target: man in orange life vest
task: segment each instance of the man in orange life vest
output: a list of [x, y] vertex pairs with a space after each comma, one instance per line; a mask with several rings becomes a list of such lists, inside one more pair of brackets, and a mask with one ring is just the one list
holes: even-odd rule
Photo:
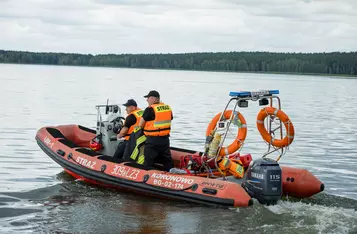
[[113, 156], [114, 157], [118, 158], [122, 158], [123, 156], [126, 144], [129, 139], [130, 135], [134, 130], [135, 127], [139, 125], [139, 122], [144, 111], [137, 107], [137, 104], [135, 100], [131, 99], [130, 99], [122, 106], [126, 106], [126, 111], [128, 115], [125, 120], [123, 128], [121, 130], [117, 136], [118, 139], [124, 137], [124, 141], [118, 145], [118, 147], [115, 152]]
[[146, 98], [149, 105], [144, 111], [143, 115], [140, 121], [139, 125], [143, 130], [146, 137], [144, 152], [145, 159], [144, 164], [145, 168], [151, 167], [155, 162], [162, 163], [165, 171], [169, 171], [173, 166], [170, 149], [170, 143], [169, 139], [171, 127], [171, 121], [173, 117], [172, 111], [170, 106], [160, 102], [160, 95], [157, 91], [153, 90], [144, 96]]

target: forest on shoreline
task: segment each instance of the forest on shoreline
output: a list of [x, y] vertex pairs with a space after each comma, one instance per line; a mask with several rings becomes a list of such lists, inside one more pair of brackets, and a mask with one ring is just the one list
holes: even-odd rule
[[0, 63], [36, 64], [55, 65], [90, 66], [105, 67], [142, 68], [155, 69], [167, 69], [186, 70], [209, 71], [244, 72], [277, 73], [308, 74], [343, 75], [357, 76], [357, 52], [306, 53], [284, 53], [262, 52], [240, 52], [198, 53], [164, 54], [101, 54], [97, 55], [70, 53], [53, 53], [18, 51], [0, 50]]

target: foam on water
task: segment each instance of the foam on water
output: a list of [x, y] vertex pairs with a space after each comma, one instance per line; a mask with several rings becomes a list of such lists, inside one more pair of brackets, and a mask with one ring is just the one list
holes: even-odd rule
[[329, 207], [321, 205], [313, 204], [308, 204], [301, 202], [279, 201], [277, 205], [273, 206], [267, 206], [267, 208], [275, 214], [294, 217], [296, 226], [296, 228], [309, 229], [314, 229], [320, 233], [352, 233], [357, 231], [357, 211], [354, 209], [348, 209], [340, 207]]

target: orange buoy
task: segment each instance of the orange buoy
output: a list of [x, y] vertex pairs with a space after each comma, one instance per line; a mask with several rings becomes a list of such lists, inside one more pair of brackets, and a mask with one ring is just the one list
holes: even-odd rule
[[[270, 143], [274, 146], [280, 148], [285, 147], [291, 144], [294, 138], [294, 127], [291, 121], [287, 115], [281, 110], [273, 107], [266, 107], [261, 110], [258, 114], [257, 119], [257, 127], [261, 135], [266, 142]], [[283, 123], [286, 129], [287, 134], [286, 134], [285, 138], [281, 139], [274, 139], [271, 135], [266, 129], [264, 125], [264, 121], [265, 119], [268, 115], [271, 116], [275, 116], [279, 118]]]
[[[231, 154], [238, 150], [242, 145], [245, 139], [247, 134], [247, 130], [246, 121], [242, 114], [238, 112], [237, 111], [237, 116], [239, 119], [242, 125], [238, 130], [237, 135], [235, 139], [230, 145], [226, 147], [222, 147], [219, 153], [219, 156], [222, 156]], [[211, 135], [212, 131], [214, 131], [219, 120], [220, 120], [221, 112], [220, 112], [212, 119], [207, 128], [206, 132], [206, 136], [207, 136]], [[225, 119], [230, 119], [232, 114], [232, 110], [226, 110], [223, 115]]]

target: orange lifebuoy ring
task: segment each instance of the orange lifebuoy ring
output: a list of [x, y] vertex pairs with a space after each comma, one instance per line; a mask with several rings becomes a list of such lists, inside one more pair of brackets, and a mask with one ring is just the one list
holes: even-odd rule
[[[236, 151], [241, 147], [245, 139], [247, 134], [247, 130], [246, 121], [242, 114], [238, 112], [238, 117], [242, 125], [238, 130], [236, 139], [227, 147], [222, 147], [219, 153], [219, 156], [222, 156], [234, 153]], [[219, 120], [221, 115], [221, 111], [212, 119], [207, 128], [206, 132], [206, 136], [208, 136], [214, 131]], [[232, 114], [232, 110], [226, 110], [223, 115], [225, 119], [230, 119]]]
[[[273, 107], [266, 107], [261, 110], [258, 114], [257, 119], [257, 127], [263, 139], [267, 142], [272, 144], [272, 145], [280, 148], [285, 147], [291, 144], [294, 138], [294, 127], [288, 116], [281, 110]], [[287, 134], [286, 134], [285, 138], [281, 139], [275, 139], [269, 134], [264, 125], [264, 122], [265, 118], [269, 115], [278, 117], [283, 123], [286, 129]]]

